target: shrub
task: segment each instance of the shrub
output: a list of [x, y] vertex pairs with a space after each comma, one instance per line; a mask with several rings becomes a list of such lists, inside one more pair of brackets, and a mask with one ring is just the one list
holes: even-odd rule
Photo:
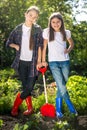
[[74, 75], [75, 76], [71, 76], [69, 79], [67, 83], [67, 87], [70, 95], [70, 97], [72, 101], [75, 105], [75, 107], [76, 107], [78, 112], [80, 113], [78, 114], [87, 114], [87, 108], [86, 110], [87, 106], [87, 78], [82, 76]]
[[2, 128], [3, 124], [3, 120], [0, 119], [0, 128]]
[[3, 70], [1, 70], [0, 73], [0, 98], [1, 96], [0, 101], [0, 113], [5, 114], [3, 113], [8, 113], [10, 110], [12, 106], [15, 94], [17, 93], [18, 90], [19, 92], [19, 86], [21, 85], [20, 82], [21, 81], [19, 81], [15, 78], [16, 79], [12, 79], [10, 78], [14, 75], [14, 71], [11, 69], [6, 69], [8, 70], [5, 69]]

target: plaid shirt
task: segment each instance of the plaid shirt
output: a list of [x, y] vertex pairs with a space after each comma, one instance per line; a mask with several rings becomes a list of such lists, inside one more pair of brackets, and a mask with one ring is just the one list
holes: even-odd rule
[[[32, 28], [33, 32], [33, 36], [35, 45], [34, 44], [33, 55], [32, 60], [31, 71], [29, 76], [32, 77], [37, 76], [38, 75], [38, 71], [36, 69], [37, 60], [38, 54], [38, 47], [42, 47], [43, 44], [42, 31], [39, 25], [35, 24], [35, 26], [34, 24]], [[19, 45], [20, 48], [19, 51], [16, 51], [16, 56], [11, 66], [13, 68], [18, 71], [20, 56], [21, 45], [22, 39], [22, 25], [24, 24], [21, 24], [17, 26], [11, 33], [6, 43], [7, 48], [10, 44], [12, 44], [13, 43]]]

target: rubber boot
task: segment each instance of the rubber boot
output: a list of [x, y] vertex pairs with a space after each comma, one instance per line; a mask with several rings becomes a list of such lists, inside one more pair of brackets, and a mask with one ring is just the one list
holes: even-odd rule
[[11, 113], [12, 116], [17, 116], [18, 114], [18, 109], [21, 104], [23, 101], [20, 97], [20, 93], [18, 93], [14, 102], [14, 103]]
[[71, 113], [75, 114], [77, 117], [78, 114], [71, 101], [69, 100], [71, 99], [67, 99], [66, 102], [67, 105]]
[[56, 114], [58, 118], [62, 118], [63, 116], [62, 111], [61, 113], [62, 107], [62, 98], [56, 98]]
[[33, 111], [32, 102], [31, 96], [29, 96], [26, 98], [26, 102], [28, 109], [22, 114], [24, 115], [28, 115], [32, 114]]

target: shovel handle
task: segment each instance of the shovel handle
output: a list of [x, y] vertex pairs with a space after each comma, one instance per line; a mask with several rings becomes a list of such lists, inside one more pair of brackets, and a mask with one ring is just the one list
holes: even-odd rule
[[47, 71], [47, 67], [46, 67], [42, 66], [44, 67], [39, 68], [39, 70], [42, 74], [43, 76], [46, 71]]
[[45, 75], [44, 75], [47, 70], [47, 67], [42, 66], [44, 67], [39, 68], [39, 70], [42, 74], [43, 78], [44, 88], [45, 98], [47, 104], [48, 102], [47, 93], [46, 88], [46, 84]]
[[46, 103], [48, 103], [47, 92], [46, 88], [46, 84], [45, 75], [43, 73], [43, 77], [44, 89], [45, 97]]

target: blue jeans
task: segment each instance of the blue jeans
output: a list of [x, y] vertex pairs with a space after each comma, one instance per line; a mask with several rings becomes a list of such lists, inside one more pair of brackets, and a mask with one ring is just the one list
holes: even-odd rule
[[65, 100], [69, 99], [69, 96], [67, 91], [66, 84], [67, 81], [69, 76], [70, 66], [70, 62], [68, 61], [52, 61], [54, 62], [49, 62], [49, 66], [52, 73], [54, 79], [57, 85], [57, 98], [63, 98]]

